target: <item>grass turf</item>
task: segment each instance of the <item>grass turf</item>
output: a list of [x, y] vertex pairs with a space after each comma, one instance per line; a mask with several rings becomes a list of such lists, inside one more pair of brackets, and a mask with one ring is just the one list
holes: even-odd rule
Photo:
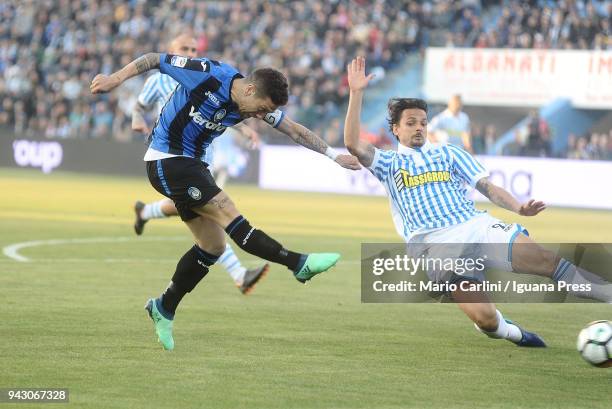
[[[32, 246], [19, 251], [32, 261], [21, 263], [0, 255], [0, 293], [3, 307], [0, 322], [0, 387], [69, 387], [71, 404], [52, 407], [105, 408], [510, 408], [609, 408], [612, 371], [589, 367], [575, 352], [575, 339], [580, 328], [590, 320], [611, 318], [609, 306], [590, 304], [510, 304], [499, 307], [505, 315], [539, 334], [551, 345], [547, 350], [520, 349], [507, 342], [490, 340], [477, 333], [455, 306], [447, 304], [360, 304], [359, 243], [398, 241], [391, 223], [387, 201], [383, 198], [263, 191], [247, 186], [229, 186], [228, 191], [247, 218], [290, 248], [306, 251], [340, 251], [344, 257], [335, 269], [302, 286], [284, 268], [276, 266], [248, 298], [239, 294], [228, 275], [216, 266], [200, 286], [182, 302], [175, 325], [176, 351], [164, 352], [155, 339], [152, 325], [142, 308], [147, 297], [157, 295], [165, 287], [181, 254], [192, 244], [187, 229], [176, 219], [149, 222], [142, 237], [133, 236], [131, 207], [135, 199], [154, 200], [159, 198], [144, 179], [125, 179], [61, 173], [43, 175], [37, 172], [0, 170], [0, 186], [5, 195], [0, 205], [0, 246], [35, 240], [87, 238], [93, 242]], [[504, 211], [487, 207], [495, 217], [523, 223], [537, 240], [552, 242], [612, 242], [612, 213], [551, 208], [536, 218], [519, 218]], [[7, 408], [41, 407], [37, 404], [2, 404]], [[238, 252], [250, 266], [259, 262], [251, 256]]]

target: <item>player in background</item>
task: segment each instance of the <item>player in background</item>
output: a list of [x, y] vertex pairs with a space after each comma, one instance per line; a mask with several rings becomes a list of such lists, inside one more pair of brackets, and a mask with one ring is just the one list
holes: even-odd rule
[[429, 137], [431, 142], [449, 143], [464, 149], [469, 152], [473, 152], [472, 148], [470, 130], [470, 121], [468, 115], [462, 111], [462, 100], [460, 95], [456, 94], [451, 97], [445, 110], [433, 117], [429, 125], [428, 130]]
[[130, 78], [158, 68], [162, 73], [170, 75], [180, 84], [164, 107], [151, 135], [151, 142], [144, 158], [150, 182], [157, 191], [173, 200], [181, 217], [193, 234], [196, 244], [185, 253], [178, 263], [171, 282], [159, 298], [150, 298], [145, 307], [154, 324], [158, 338], [166, 350], [174, 349], [173, 327], [175, 312], [183, 297], [195, 288], [226, 248], [225, 239], [226, 234], [243, 250], [258, 257], [286, 266], [298, 281], [303, 283], [334, 266], [340, 257], [338, 253], [313, 253], [307, 254], [290, 251], [262, 231], [253, 227], [237, 208], [229, 196], [216, 185], [209, 171], [201, 160], [212, 140], [222, 134], [226, 127], [234, 125], [247, 118], [256, 118], [265, 121], [296, 142], [333, 160], [347, 169], [359, 169], [360, 165], [354, 156], [339, 154], [310, 130], [286, 117], [278, 108], [288, 102], [288, 85], [286, 77], [280, 72], [271, 68], [256, 69], [246, 78], [230, 65], [205, 58], [190, 58], [170, 54], [148, 53], [110, 75], [97, 74], [89, 88], [93, 94], [109, 92]]
[[[496, 205], [523, 216], [535, 216], [546, 208], [543, 202], [532, 200], [521, 204], [508, 192], [490, 182], [488, 172], [467, 152], [451, 144], [428, 142], [427, 137], [427, 103], [421, 99], [400, 98], [389, 102], [389, 121], [391, 130], [399, 142], [397, 151], [378, 149], [359, 138], [360, 114], [364, 90], [373, 74], [365, 76], [365, 58], [357, 57], [347, 66], [350, 95], [344, 131], [345, 145], [351, 153], [381, 181], [388, 194], [394, 223], [398, 232], [408, 244], [417, 247], [419, 243], [506, 243], [503, 256], [494, 261], [497, 267], [504, 266], [509, 271], [543, 276], [573, 284], [591, 284], [591, 291], [571, 292], [575, 295], [611, 303], [612, 299], [612, 284], [602, 281], [595, 283], [591, 281], [594, 275], [542, 248], [528, 237], [525, 230], [518, 224], [506, 224], [475, 208], [474, 203], [467, 198], [465, 185], [469, 183]], [[524, 330], [504, 318], [484, 293], [471, 293], [460, 290], [460, 285], [458, 290], [451, 293], [453, 299], [480, 331], [492, 338], [504, 338], [520, 346], [544, 347], [545, 343], [537, 335]], [[457, 283], [463, 280], [478, 280], [479, 277], [453, 275]], [[429, 172], [436, 172], [436, 178], [422, 177], [411, 179], [415, 175], [425, 175]]]
[[[145, 112], [157, 108], [158, 114], [169, 99], [178, 84], [172, 77], [158, 71], [146, 79], [145, 84], [138, 97], [132, 112], [132, 130], [149, 135], [150, 131], [145, 118]], [[235, 284], [242, 294], [247, 294], [251, 292], [258, 281], [265, 276], [269, 268], [268, 263], [252, 269], [247, 269], [242, 264], [228, 242], [225, 252], [219, 257], [219, 262], [232, 278]], [[147, 204], [137, 200], [134, 206], [135, 218], [134, 228], [137, 235], [142, 235], [147, 220], [178, 216], [178, 212], [174, 203], [171, 199], [165, 198], [158, 201]], [[169, 45], [169, 53], [194, 58], [196, 57], [197, 40], [189, 34], [181, 34], [172, 40]], [[250, 139], [254, 144], [258, 143], [258, 136], [256, 132], [244, 124], [237, 124], [241, 133]], [[213, 173], [217, 185], [222, 188], [226, 179], [225, 175], [222, 171]], [[212, 145], [203, 160], [211, 169], [214, 159]]]

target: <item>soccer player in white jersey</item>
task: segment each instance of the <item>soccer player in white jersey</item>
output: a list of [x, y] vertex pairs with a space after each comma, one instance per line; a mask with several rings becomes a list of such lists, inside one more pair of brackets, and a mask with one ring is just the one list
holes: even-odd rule
[[[150, 129], [147, 124], [144, 115], [146, 111], [156, 109], [158, 114], [172, 94], [178, 83], [170, 76], [158, 71], [147, 79], [143, 88], [138, 96], [135, 106], [132, 112], [132, 130], [146, 134], [150, 134]], [[244, 267], [228, 242], [224, 255], [220, 257], [219, 262], [232, 278], [242, 294], [249, 294], [260, 279], [265, 276], [269, 268], [269, 263], [250, 269]], [[173, 201], [167, 198], [148, 204], [138, 201], [134, 204], [135, 218], [134, 228], [137, 235], [142, 235], [147, 220], [178, 216], [178, 212]], [[195, 58], [197, 44], [195, 38], [188, 34], [181, 34], [172, 40], [169, 45], [169, 53]], [[239, 124], [234, 127], [256, 144], [258, 138], [257, 133], [246, 125]], [[212, 167], [214, 158], [213, 154], [214, 149], [208, 149], [204, 161]], [[224, 187], [221, 181], [227, 180], [215, 173], [217, 185]]]
[[[344, 131], [345, 145], [351, 153], [381, 181], [388, 194], [394, 223], [398, 232], [411, 247], [419, 247], [418, 243], [502, 243], [508, 245], [504, 257], [497, 260], [497, 266], [504, 266], [510, 271], [545, 276], [555, 280], [575, 284], [591, 283], [591, 291], [572, 292], [578, 296], [612, 303], [612, 284], [602, 281], [596, 284], [589, 280], [593, 275], [541, 247], [531, 240], [521, 225], [503, 223], [484, 212], [476, 210], [473, 203], [466, 196], [466, 184], [474, 186], [494, 204], [523, 216], [535, 216], [546, 208], [543, 202], [533, 200], [520, 204], [509, 192], [489, 182], [487, 170], [467, 152], [451, 144], [434, 144], [427, 141], [427, 105], [424, 100], [404, 98], [391, 100], [389, 104], [389, 121], [391, 130], [399, 142], [397, 151], [380, 150], [359, 138], [360, 114], [364, 90], [373, 74], [365, 76], [365, 59], [359, 56], [348, 65], [350, 96]], [[479, 330], [490, 337], [506, 339], [520, 346], [544, 347], [545, 343], [535, 334], [529, 332], [506, 320], [484, 293], [469, 293], [459, 289], [450, 293], [451, 297], [474, 323]], [[459, 281], [478, 278], [455, 274]]]
[[470, 129], [470, 121], [468, 115], [462, 111], [462, 103], [461, 96], [457, 94], [451, 97], [445, 110], [434, 116], [429, 124], [428, 131], [431, 142], [449, 143], [462, 148], [472, 153]]

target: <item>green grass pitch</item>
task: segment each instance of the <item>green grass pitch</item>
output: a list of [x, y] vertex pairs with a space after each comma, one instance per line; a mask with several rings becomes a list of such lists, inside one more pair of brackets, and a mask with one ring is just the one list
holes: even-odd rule
[[[591, 304], [502, 304], [503, 314], [542, 335], [551, 347], [544, 350], [520, 349], [507, 342], [491, 340], [477, 333], [460, 311], [451, 304], [360, 304], [359, 243], [400, 241], [393, 231], [386, 198], [266, 191], [244, 186], [229, 186], [228, 192], [250, 221], [293, 249], [308, 251], [338, 251], [344, 256], [336, 268], [301, 286], [284, 267], [275, 266], [249, 297], [241, 296], [226, 273], [217, 266], [179, 308], [175, 327], [176, 351], [164, 352], [155, 339], [152, 325], [142, 307], [149, 296], [157, 296], [169, 281], [177, 260], [192, 243], [187, 228], [177, 219], [149, 222], [142, 237], [132, 234], [132, 205], [135, 199], [152, 200], [159, 198], [145, 179], [103, 177], [60, 173], [50, 174], [0, 169], [0, 247], [37, 240], [88, 239], [92, 241], [25, 247], [19, 252], [31, 261], [19, 262], [0, 254], [0, 387], [69, 387], [71, 403], [51, 405], [55, 408], [398, 408], [610, 408], [612, 370], [592, 368], [580, 359], [574, 345], [580, 328], [594, 319], [612, 319], [610, 306]], [[612, 242], [612, 212], [550, 208], [538, 217], [520, 220], [538, 241]], [[493, 215], [509, 221], [518, 221], [518, 216], [487, 207]], [[38, 408], [42, 405], [4, 403], [1, 408]], [[249, 266], [258, 263], [252, 256], [238, 252]]]

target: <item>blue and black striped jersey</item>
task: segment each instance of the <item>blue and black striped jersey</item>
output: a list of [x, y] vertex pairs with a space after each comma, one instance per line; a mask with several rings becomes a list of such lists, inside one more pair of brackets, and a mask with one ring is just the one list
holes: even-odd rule
[[227, 64], [205, 58], [190, 58], [168, 54], [160, 54], [160, 72], [174, 78], [179, 84], [170, 98], [166, 103], [152, 132], [150, 148], [163, 153], [191, 157], [200, 159], [214, 138], [222, 134], [227, 127], [234, 125], [242, 120], [236, 105], [232, 100], [230, 94], [232, 82], [237, 78], [243, 77], [235, 68]]

